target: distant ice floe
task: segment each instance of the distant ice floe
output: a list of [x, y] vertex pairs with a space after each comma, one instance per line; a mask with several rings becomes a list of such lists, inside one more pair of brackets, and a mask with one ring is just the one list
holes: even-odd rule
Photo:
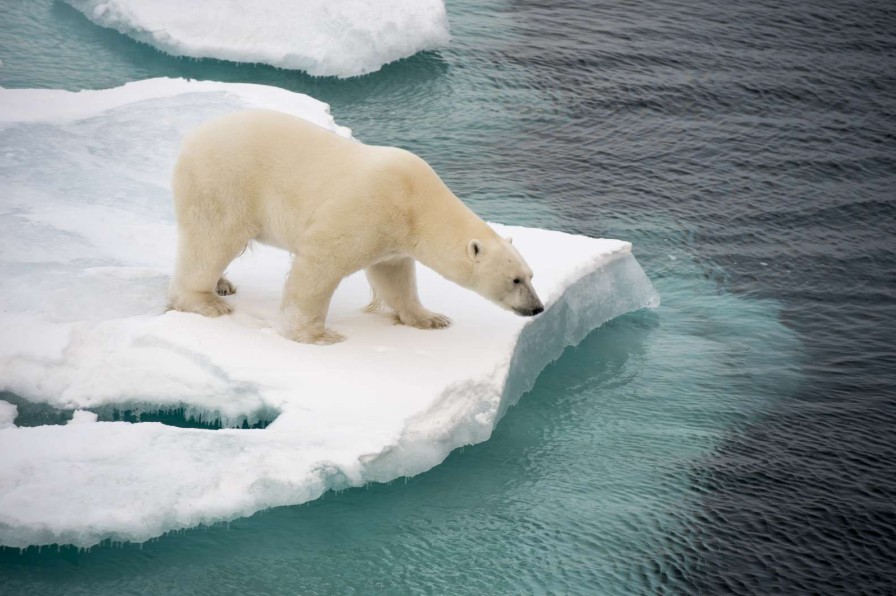
[[[593, 239], [545, 230], [494, 226], [513, 239], [536, 273], [534, 283], [548, 310], [534, 319], [514, 316], [420, 267], [420, 291], [424, 304], [455, 319], [449, 330], [425, 331], [394, 325], [388, 316], [361, 313], [370, 293], [362, 274], [345, 279], [333, 299], [329, 325], [349, 337], [344, 343], [325, 347], [296, 344], [277, 334], [279, 297], [290, 260], [286, 253], [260, 245], [248, 251], [231, 266], [228, 277], [238, 286], [234, 315], [215, 319], [165, 310], [165, 291], [174, 256], [175, 234], [169, 186], [169, 175], [183, 134], [204, 120], [246, 107], [274, 108], [298, 115], [347, 137], [350, 131], [335, 124], [326, 105], [308, 97], [264, 86], [156, 79], [104, 91], [0, 90], [0, 343], [0, 388], [27, 400], [75, 411], [70, 425], [15, 426], [16, 406], [0, 401], [0, 544], [12, 546], [59, 543], [90, 546], [104, 539], [143, 541], [170, 530], [234, 519], [269, 507], [303, 503], [328, 490], [417, 474], [439, 464], [454, 448], [487, 440], [505, 409], [529, 389], [544, 366], [603, 322], [635, 309], [655, 305], [658, 297], [624, 241]], [[161, 424], [95, 421], [115, 408], [151, 411], [175, 407], [234, 426], [263, 419], [274, 420], [265, 430], [178, 428]]]
[[95, 23], [115, 30], [173, 55], [201, 58], [213, 58], [246, 63], [264, 63], [283, 68], [303, 70], [313, 75], [349, 77], [377, 71], [384, 65], [420, 52], [445, 46], [450, 38], [444, 0], [266, 0], [221, 2], [216, 0], [65, 0]]

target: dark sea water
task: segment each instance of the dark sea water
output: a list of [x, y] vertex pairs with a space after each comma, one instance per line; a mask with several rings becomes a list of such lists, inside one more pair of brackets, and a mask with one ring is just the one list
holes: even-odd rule
[[401, 145], [426, 157], [456, 193], [487, 219], [627, 239], [664, 300], [656, 311], [632, 313], [602, 327], [544, 371], [533, 390], [508, 412], [489, 442], [456, 451], [439, 467], [414, 478], [331, 494], [302, 506], [275, 509], [219, 526], [173, 533], [142, 545], [102, 545], [85, 552], [67, 547], [0, 551], [0, 594], [265, 593], [891, 594], [896, 592], [896, 8], [893, 2], [726, 2], [448, 1], [453, 43], [443, 51], [419, 55], [357, 80], [318, 79], [267, 67], [173, 58], [93, 25], [65, 4], [43, 1], [0, 4], [0, 85], [11, 87], [103, 88], [150, 76], [175, 76], [273, 84], [329, 101], [335, 117], [366, 142]]

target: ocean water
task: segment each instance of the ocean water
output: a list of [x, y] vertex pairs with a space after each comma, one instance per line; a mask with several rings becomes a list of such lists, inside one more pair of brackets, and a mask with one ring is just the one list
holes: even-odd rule
[[659, 310], [629, 314], [600, 328], [543, 372], [534, 388], [509, 410], [488, 442], [456, 451], [441, 465], [415, 478], [332, 493], [305, 505], [271, 510], [224, 525], [173, 533], [141, 545], [105, 544], [85, 552], [70, 548], [0, 549], [0, 594], [242, 593], [342, 593], [820, 594], [896, 592], [896, 35], [896, 6], [871, 1], [790, 3], [471, 1], [448, 2], [453, 39], [446, 50], [414, 56], [367, 77], [339, 82], [261, 66], [174, 58], [94, 25], [60, 1], [0, 4], [0, 85], [11, 87], [101, 88], [155, 75], [273, 84], [329, 101], [335, 116], [365, 142], [404, 146], [427, 158], [456, 193], [487, 219], [627, 239], [664, 299]]

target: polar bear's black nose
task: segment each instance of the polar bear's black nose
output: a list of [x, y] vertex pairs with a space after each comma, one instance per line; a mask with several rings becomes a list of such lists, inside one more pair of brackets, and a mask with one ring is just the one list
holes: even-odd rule
[[543, 306], [538, 306], [532, 310], [532, 315], [536, 315], [542, 313], [544, 310]]

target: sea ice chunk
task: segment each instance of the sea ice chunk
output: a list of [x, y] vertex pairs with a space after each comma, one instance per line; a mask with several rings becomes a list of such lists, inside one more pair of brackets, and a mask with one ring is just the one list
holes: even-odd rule
[[304, 70], [313, 75], [349, 77], [377, 71], [386, 64], [422, 51], [442, 47], [450, 41], [444, 0], [266, 0], [221, 2], [214, 0], [192, 0], [188, 2], [173, 0], [66, 0], [95, 23], [118, 31], [170, 54], [202, 58], [216, 58], [238, 62], [263, 63], [290, 69]]
[[[328, 324], [349, 336], [345, 343], [324, 347], [293, 343], [277, 334], [279, 299], [290, 255], [258, 245], [234, 262], [228, 276], [238, 287], [233, 315], [216, 319], [165, 310], [165, 291], [176, 242], [168, 178], [182, 134], [203, 120], [237, 109], [262, 106], [301, 115], [343, 135], [323, 104], [307, 97], [261, 86], [155, 79], [105, 91], [0, 90], [0, 324], [0, 389], [61, 408], [81, 410], [67, 426], [13, 426], [15, 405], [0, 405], [0, 545], [63, 543], [88, 546], [105, 539], [143, 541], [169, 530], [232, 519], [272, 506], [294, 504], [316, 498], [326, 490], [420, 473], [441, 462], [453, 448], [487, 439], [506, 408], [528, 389], [546, 364], [605, 321], [629, 311], [656, 304], [658, 297], [624, 241], [591, 239], [552, 231], [494, 225], [502, 235], [510, 235], [535, 272], [534, 284], [548, 309], [535, 319], [518, 317], [420, 267], [419, 282], [423, 303], [454, 318], [454, 326], [435, 332], [394, 325], [388, 316], [361, 313], [370, 293], [361, 273], [345, 280], [334, 297]], [[176, 407], [235, 426], [244, 420], [274, 419], [264, 430], [176, 428], [157, 423], [94, 422], [91, 412], [108, 413], [112, 408], [155, 410]]]
[[8, 402], [0, 400], [0, 429], [14, 426], [14, 422], [18, 412], [17, 410], [17, 406]]

